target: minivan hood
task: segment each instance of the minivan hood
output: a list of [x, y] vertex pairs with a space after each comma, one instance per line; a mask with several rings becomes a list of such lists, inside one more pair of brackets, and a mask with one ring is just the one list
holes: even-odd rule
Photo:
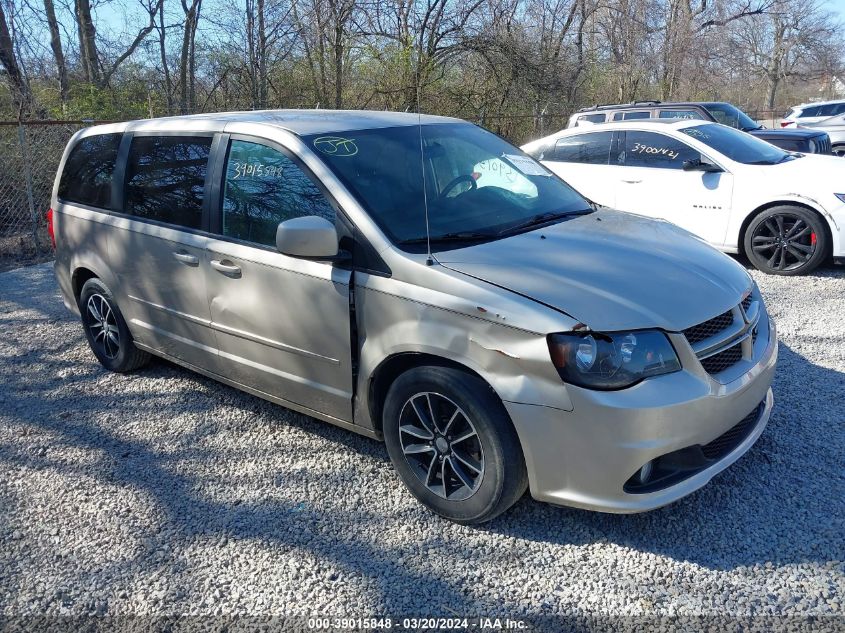
[[751, 286], [750, 276], [740, 265], [691, 234], [669, 223], [622, 212], [602, 210], [509, 238], [436, 254], [437, 260], [445, 267], [514, 292], [562, 311], [594, 330], [609, 331], [658, 327], [670, 331], [679, 331], [720, 314], [739, 303], [743, 295]]

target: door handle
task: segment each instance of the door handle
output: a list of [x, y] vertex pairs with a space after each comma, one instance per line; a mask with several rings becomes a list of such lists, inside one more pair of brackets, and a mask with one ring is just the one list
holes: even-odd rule
[[637, 184], [642, 182], [642, 180], [632, 180], [622, 179], [622, 182], [629, 184]]
[[227, 276], [234, 278], [240, 278], [242, 272], [240, 267], [229, 262], [229, 260], [211, 260], [210, 265], [219, 272]]
[[198, 265], [199, 261], [198, 257], [195, 256], [183, 251], [172, 252], [175, 259], [187, 265], [195, 266]]

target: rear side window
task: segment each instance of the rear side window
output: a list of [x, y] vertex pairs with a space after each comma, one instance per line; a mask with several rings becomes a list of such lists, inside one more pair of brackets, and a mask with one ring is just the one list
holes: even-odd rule
[[212, 138], [207, 137], [151, 136], [133, 137], [126, 168], [125, 193], [125, 213], [145, 219], [157, 221], [193, 229], [201, 229], [203, 193]]
[[659, 110], [659, 118], [666, 119], [687, 119], [704, 120], [704, 118], [697, 110]]
[[798, 118], [802, 118], [819, 116], [820, 106], [813, 106], [804, 109], [798, 116]]
[[605, 122], [606, 115], [603, 113], [599, 114], [594, 114], [582, 115], [578, 117], [576, 121], [576, 126], [583, 122], [596, 123], [601, 123]]
[[564, 162], [607, 165], [611, 149], [613, 133], [609, 131], [583, 134], [559, 139], [555, 145], [554, 160]]
[[83, 138], [72, 149], [66, 162], [59, 184], [58, 197], [65, 201], [110, 209], [111, 201], [112, 177], [122, 134], [102, 134]]
[[818, 116], [829, 117], [834, 116], [845, 111], [845, 104], [835, 103], [837, 104], [830, 104], [823, 106], [819, 108]]
[[651, 111], [629, 111], [627, 112], [618, 112], [614, 114], [613, 119], [614, 121], [625, 120], [630, 120], [647, 119], [651, 118]]
[[234, 140], [230, 145], [226, 169], [222, 222], [222, 233], [226, 236], [267, 246], [275, 246], [276, 229], [280, 222], [297, 217], [316, 215], [335, 222], [335, 212], [328, 200], [304, 171], [292, 160], [276, 149], [260, 144], [246, 141]]
[[678, 140], [662, 134], [650, 132], [628, 131], [625, 135], [624, 165], [628, 166], [673, 169], [682, 169], [684, 161], [701, 158], [701, 153]]

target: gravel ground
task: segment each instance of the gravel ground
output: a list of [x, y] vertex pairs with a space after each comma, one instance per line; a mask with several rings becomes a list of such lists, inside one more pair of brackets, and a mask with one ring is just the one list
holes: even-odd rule
[[669, 507], [642, 515], [620, 516], [551, 507], [526, 498], [504, 516], [481, 528], [457, 526], [431, 515], [415, 503], [394, 474], [383, 445], [278, 407], [159, 360], [131, 376], [106, 373], [89, 352], [77, 320], [62, 307], [49, 264], [0, 273], [0, 615], [159, 614], [510, 615], [520, 617], [725, 614], [730, 616], [817, 615], [834, 628], [845, 627], [845, 311], [845, 270], [833, 267], [802, 279], [755, 276], [780, 329], [781, 355], [775, 386], [776, 407], [767, 431], [747, 455], [702, 490]]

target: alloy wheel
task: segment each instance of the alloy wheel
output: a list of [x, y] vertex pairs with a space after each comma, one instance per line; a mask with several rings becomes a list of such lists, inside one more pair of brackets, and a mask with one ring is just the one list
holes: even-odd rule
[[415, 394], [406, 401], [401, 410], [399, 424], [399, 440], [405, 459], [418, 479], [432, 492], [442, 498], [452, 501], [462, 501], [473, 495], [480, 487], [484, 474], [484, 456], [477, 430], [468, 415], [450, 399], [438, 393], [424, 392]]
[[87, 319], [87, 326], [92, 336], [94, 343], [105, 358], [114, 359], [120, 351], [120, 335], [115, 314], [106, 298], [100, 294], [94, 294], [89, 297], [86, 305]]
[[786, 213], [779, 213], [767, 218], [756, 227], [752, 236], [751, 245], [756, 255], [761, 258], [766, 260], [769, 268], [779, 271], [788, 271], [797, 269], [805, 265], [812, 257], [816, 250], [817, 240], [814, 230], [805, 220], [797, 216]]

